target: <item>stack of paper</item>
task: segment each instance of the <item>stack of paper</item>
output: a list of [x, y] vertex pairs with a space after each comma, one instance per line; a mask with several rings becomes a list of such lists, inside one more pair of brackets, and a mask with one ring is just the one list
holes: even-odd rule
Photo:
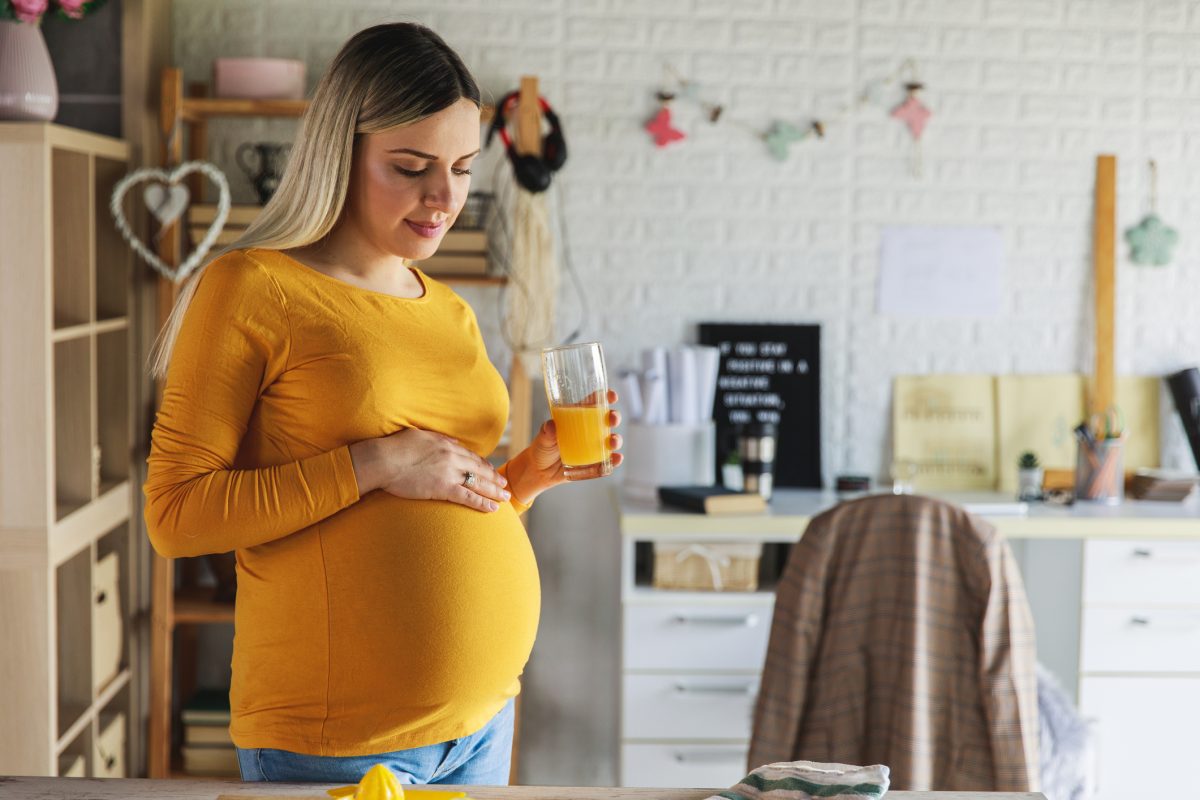
[[660, 347], [645, 349], [642, 354], [642, 370], [626, 370], [620, 374], [618, 383], [622, 404], [630, 421], [647, 425], [694, 424], [709, 421], [712, 415], [719, 365], [719, 351], [714, 347], [685, 345], [671, 349]]

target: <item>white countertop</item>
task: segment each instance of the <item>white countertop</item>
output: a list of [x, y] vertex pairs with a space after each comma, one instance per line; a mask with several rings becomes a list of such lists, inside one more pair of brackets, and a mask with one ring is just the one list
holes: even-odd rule
[[[938, 497], [961, 505], [985, 518], [1007, 537], [1055, 539], [1090, 538], [1200, 539], [1200, 503], [1195, 495], [1186, 503], [1127, 500], [1117, 506], [1079, 501], [1070, 506], [1056, 506], [1039, 503], [1027, 503], [1023, 514], [1011, 496], [998, 493], [947, 494]], [[641, 538], [697, 537], [746, 535], [768, 540], [793, 540], [799, 538], [811, 517], [835, 505], [840, 500], [832, 490], [776, 489], [765, 515], [707, 515], [659, 505], [656, 501], [640, 499], [614, 491], [623, 535]]]

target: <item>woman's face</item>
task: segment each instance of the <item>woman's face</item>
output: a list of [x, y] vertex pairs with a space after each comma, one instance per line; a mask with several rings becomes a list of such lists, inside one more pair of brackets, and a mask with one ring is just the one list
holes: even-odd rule
[[464, 203], [470, 184], [470, 166], [480, 149], [480, 109], [468, 99], [462, 99], [453, 105], [416, 123], [362, 136], [356, 146], [347, 200], [346, 215], [373, 247], [383, 252], [414, 260], [421, 260], [433, 255], [445, 233], [454, 222]]

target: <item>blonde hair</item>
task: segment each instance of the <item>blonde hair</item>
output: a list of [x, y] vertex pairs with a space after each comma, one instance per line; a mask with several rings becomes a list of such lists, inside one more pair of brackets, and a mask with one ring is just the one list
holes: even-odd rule
[[433, 31], [416, 23], [391, 23], [368, 28], [354, 35], [339, 51], [315, 89], [277, 190], [245, 232], [187, 279], [150, 355], [150, 373], [157, 378], [165, 378], [170, 356], [199, 281], [208, 264], [228, 251], [253, 247], [280, 250], [297, 248], [320, 241], [332, 231], [340, 219], [347, 194], [356, 142], [359, 136], [415, 123], [466, 98], [481, 106], [479, 87], [458, 55]]

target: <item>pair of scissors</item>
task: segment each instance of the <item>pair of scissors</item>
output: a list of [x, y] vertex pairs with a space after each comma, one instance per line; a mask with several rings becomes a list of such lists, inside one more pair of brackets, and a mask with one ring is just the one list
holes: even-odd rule
[[1123, 436], [1125, 428], [1123, 414], [1116, 405], [1107, 407], [1104, 411], [1092, 414], [1089, 420], [1089, 426], [1095, 439], [1117, 439]]

